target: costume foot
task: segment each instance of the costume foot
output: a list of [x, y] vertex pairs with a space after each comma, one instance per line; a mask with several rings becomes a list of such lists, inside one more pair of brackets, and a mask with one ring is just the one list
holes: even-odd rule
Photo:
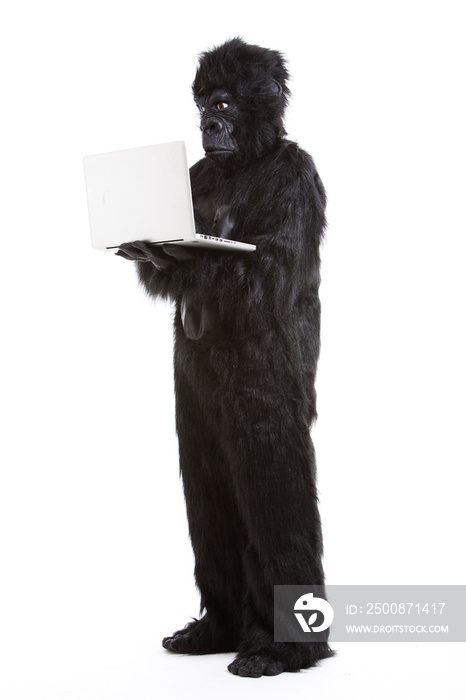
[[228, 670], [233, 674], [245, 677], [252, 677], [257, 678], [264, 675], [273, 676], [280, 674], [285, 670], [283, 662], [276, 661], [265, 655], [259, 654], [247, 657], [238, 655], [232, 663], [228, 666]]
[[271, 643], [270, 645], [255, 653], [240, 652], [228, 668], [232, 674], [247, 677], [260, 677], [264, 675], [272, 676], [285, 672], [294, 672], [314, 666], [322, 659], [332, 656], [334, 653], [326, 643]]
[[176, 632], [172, 636], [163, 638], [162, 644], [165, 649], [175, 652], [185, 654], [206, 654], [233, 651], [237, 650], [239, 641], [236, 637], [235, 634], [216, 623], [211, 621], [208, 615], [206, 615], [199, 620], [195, 620], [187, 624], [185, 628]]

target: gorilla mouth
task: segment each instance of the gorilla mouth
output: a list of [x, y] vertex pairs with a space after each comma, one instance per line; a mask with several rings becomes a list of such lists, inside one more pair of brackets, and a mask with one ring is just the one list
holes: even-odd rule
[[226, 148], [210, 146], [204, 148], [205, 156], [210, 159], [214, 162], [220, 164], [224, 164], [230, 161], [234, 154], [234, 150]]
[[215, 147], [207, 147], [204, 149], [206, 154], [209, 153], [232, 153], [232, 149]]

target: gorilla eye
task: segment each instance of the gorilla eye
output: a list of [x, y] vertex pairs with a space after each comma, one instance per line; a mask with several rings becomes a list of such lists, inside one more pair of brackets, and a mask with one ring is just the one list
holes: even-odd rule
[[216, 105], [217, 110], [222, 111], [226, 110], [228, 107], [228, 103], [220, 101]]
[[203, 105], [197, 104], [197, 106], [201, 114], [205, 112], [205, 107], [201, 106]]

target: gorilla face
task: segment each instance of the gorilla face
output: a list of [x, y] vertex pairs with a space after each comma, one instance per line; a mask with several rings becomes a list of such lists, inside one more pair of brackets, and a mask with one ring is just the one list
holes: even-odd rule
[[225, 162], [238, 152], [238, 144], [233, 133], [235, 120], [238, 116], [238, 110], [231, 94], [223, 90], [216, 89], [212, 93], [202, 96], [197, 96], [196, 103], [201, 114], [201, 125], [203, 147], [207, 157], [220, 164]]
[[288, 75], [283, 58], [279, 52], [247, 44], [237, 37], [201, 55], [195, 78], [192, 87], [195, 101], [201, 113], [201, 128], [204, 149], [207, 157], [223, 167], [238, 168], [258, 159], [275, 147], [277, 143], [286, 133], [282, 121], [289, 93], [287, 82]]

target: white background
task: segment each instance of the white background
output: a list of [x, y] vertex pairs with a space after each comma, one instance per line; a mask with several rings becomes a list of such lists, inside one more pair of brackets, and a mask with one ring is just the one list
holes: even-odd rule
[[149, 301], [140, 290], [131, 263], [91, 249], [81, 159], [88, 154], [184, 138], [191, 164], [202, 156], [196, 111], [189, 92], [198, 53], [237, 34], [250, 42], [282, 50], [288, 57], [293, 95], [287, 118], [288, 133], [313, 155], [328, 193], [328, 233], [322, 256], [322, 349], [318, 381], [319, 420], [313, 432], [317, 450], [328, 583], [464, 583], [465, 347], [464, 327], [465, 179], [464, 27], [460, 2], [296, 2], [161, 3], [141, 1], [3, 2], [0, 20], [1, 94], [1, 387], [2, 416], [0, 508], [0, 659], [2, 696], [11, 700], [106, 699], [257, 697], [381, 698], [385, 696], [462, 699], [464, 646], [452, 644], [337, 644], [339, 656], [314, 670], [258, 680], [234, 678], [225, 669], [233, 655], [191, 658], [168, 654], [159, 641], [199, 613], [177, 458], [172, 380], [171, 308]]

